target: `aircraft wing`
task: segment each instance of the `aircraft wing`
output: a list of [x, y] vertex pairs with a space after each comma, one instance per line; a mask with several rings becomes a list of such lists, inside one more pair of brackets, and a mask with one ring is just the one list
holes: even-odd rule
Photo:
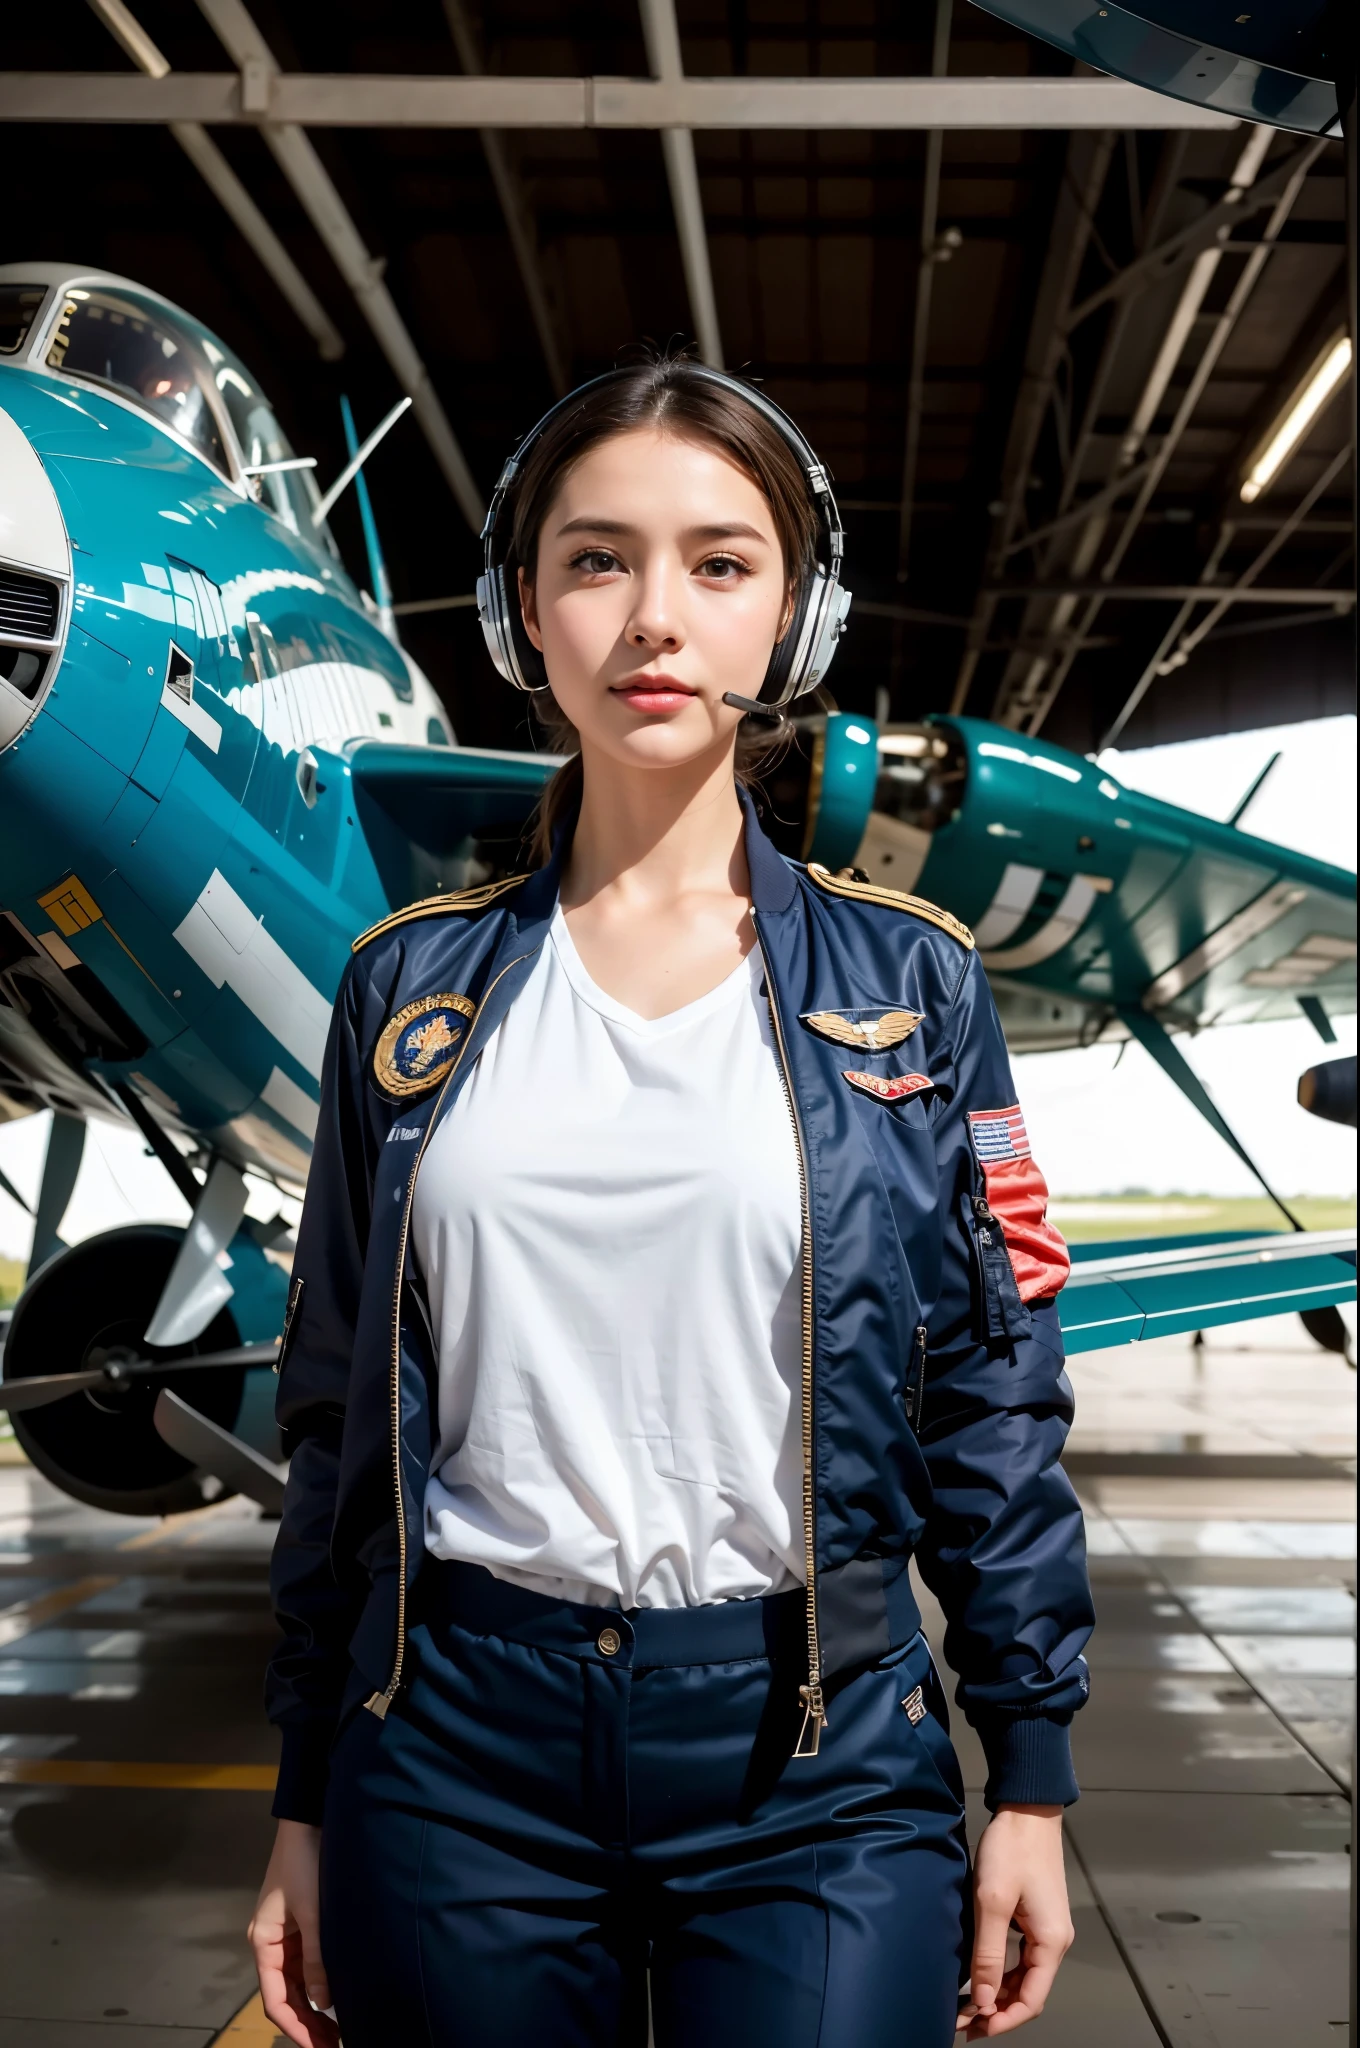
[[382, 822], [432, 856], [456, 854], [469, 839], [496, 838], [518, 833], [560, 761], [555, 756], [463, 748], [363, 742], [349, 753], [348, 766], [367, 835], [372, 837], [370, 825]]
[[1225, 1236], [1072, 1246], [1073, 1272], [1058, 1301], [1066, 1348], [1069, 1354], [1265, 1316], [1327, 1307], [1356, 1298], [1356, 1232], [1352, 1230]]

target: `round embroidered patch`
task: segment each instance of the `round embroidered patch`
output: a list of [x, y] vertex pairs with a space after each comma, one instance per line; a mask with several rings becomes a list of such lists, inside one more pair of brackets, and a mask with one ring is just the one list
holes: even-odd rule
[[477, 1006], [462, 994], [435, 994], [407, 1004], [386, 1022], [374, 1052], [374, 1072], [379, 1086], [390, 1096], [400, 1098], [421, 1093], [445, 1077], [460, 1048]]

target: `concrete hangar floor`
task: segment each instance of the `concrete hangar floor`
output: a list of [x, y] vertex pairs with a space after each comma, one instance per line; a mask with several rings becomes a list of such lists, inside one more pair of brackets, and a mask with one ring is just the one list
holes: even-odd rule
[[[1045, 2048], [1323, 2048], [1344, 2038], [1347, 2000], [1348, 1779], [1354, 1668], [1354, 1379], [1288, 1319], [1211, 1332], [1203, 1349], [1174, 1338], [1075, 1360], [1079, 1418], [1067, 1461], [1085, 1503], [1100, 1624], [1092, 1648], [1093, 1696], [1076, 1729], [1083, 1798], [1069, 1819], [1068, 1859], [1078, 1937], [1048, 2011], [1024, 2039]], [[273, 1632], [265, 1589], [272, 1529], [238, 1501], [161, 1523], [137, 1524], [74, 1507], [19, 1463], [0, 1465], [0, 2048], [271, 2048], [275, 2038], [255, 2000], [242, 1931], [267, 1854], [274, 1743], [260, 1711], [260, 1674]], [[980, 1757], [966, 1729], [955, 1729], [968, 1781], [981, 1787]]]

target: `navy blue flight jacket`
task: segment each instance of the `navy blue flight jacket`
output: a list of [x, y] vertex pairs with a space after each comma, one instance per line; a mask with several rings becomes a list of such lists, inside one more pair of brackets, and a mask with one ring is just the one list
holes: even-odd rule
[[[1022, 1301], [1002, 1225], [990, 1209], [973, 1112], [1007, 1112], [1016, 1101], [1003, 1034], [971, 936], [951, 918], [914, 899], [782, 858], [744, 800], [754, 918], [801, 1161], [804, 1208], [803, 1434], [808, 1658], [798, 1755], [834, 1739], [837, 1684], [912, 1636], [920, 1625], [907, 1567], [913, 1554], [948, 1618], [944, 1650], [989, 1760], [988, 1802], [1070, 1803], [1077, 1796], [1067, 1729], [1089, 1686], [1082, 1650], [1093, 1624], [1080, 1509], [1059, 1462], [1073, 1407], [1053, 1300]], [[282, 1640], [269, 1666], [268, 1710], [284, 1741], [275, 1814], [319, 1823], [332, 1743], [344, 1702], [384, 1715], [402, 1685], [409, 1591], [423, 1556], [423, 1500], [434, 1449], [437, 1365], [409, 1249], [411, 1203], [423, 1148], [533, 968], [556, 904], [565, 843], [538, 873], [399, 911], [358, 942], [336, 1003], [322, 1080], [320, 1117], [281, 1345], [278, 1415], [292, 1459], [271, 1580]]]

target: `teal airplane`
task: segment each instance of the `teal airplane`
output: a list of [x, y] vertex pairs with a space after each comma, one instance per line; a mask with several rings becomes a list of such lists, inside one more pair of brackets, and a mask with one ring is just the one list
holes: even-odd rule
[[[403, 902], [509, 872], [553, 759], [460, 748], [435, 692], [398, 640], [361, 468], [378, 434], [359, 447], [346, 411], [351, 463], [324, 493], [244, 364], [187, 313], [124, 278], [37, 262], [0, 268], [0, 1118], [53, 1112], [29, 1274], [5, 1343], [0, 1399], [34, 1464], [78, 1500], [134, 1514], [171, 1511], [238, 1489], [276, 1508], [281, 1484], [270, 1375], [287, 1289], [287, 1227], [246, 1215], [247, 1173], [295, 1196], [305, 1183], [329, 1010], [355, 934]], [[966, 719], [887, 729], [838, 712], [806, 723], [769, 793], [787, 851], [934, 898], [973, 924], [1017, 1050], [1136, 1035], [1192, 1094], [1198, 1086], [1172, 1031], [1304, 1006], [1321, 1030], [1353, 1003], [1354, 877], [1125, 790], [1087, 761]], [[1355, 1287], [1345, 1242], [1308, 1233], [1243, 1242], [1104, 1249], [1063, 1296], [1073, 1348], [1291, 1307], [1328, 1312]], [[134, 1123], [191, 1208], [187, 1230], [146, 1222], [63, 1247], [59, 1234], [90, 1117]], [[372, 596], [350, 580], [325, 522], [330, 505], [350, 485], [360, 492]]]

